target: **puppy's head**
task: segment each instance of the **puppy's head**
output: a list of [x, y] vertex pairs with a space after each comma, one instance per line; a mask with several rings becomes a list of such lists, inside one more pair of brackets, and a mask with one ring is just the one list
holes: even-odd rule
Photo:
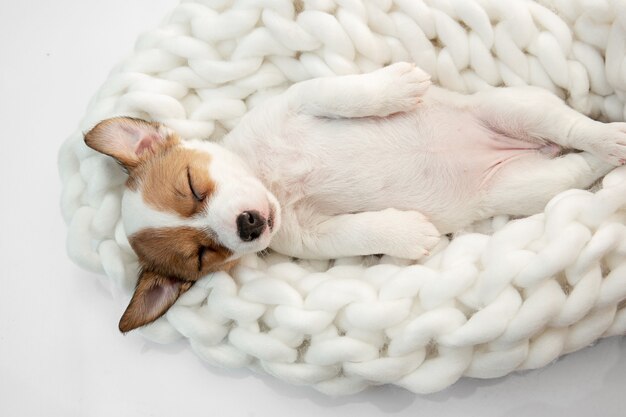
[[85, 135], [85, 143], [90, 147], [117, 160], [129, 174], [122, 201], [122, 219], [130, 244], [138, 256], [141, 268], [135, 292], [119, 324], [120, 331], [126, 332], [151, 322], [164, 314], [180, 295], [191, 287], [195, 281], [209, 273], [231, 268], [240, 256], [265, 249], [280, 225], [280, 208], [276, 199], [249, 170], [240, 158], [218, 145], [200, 141], [183, 142], [175, 132], [157, 123], [131, 118], [115, 118], [102, 121]]

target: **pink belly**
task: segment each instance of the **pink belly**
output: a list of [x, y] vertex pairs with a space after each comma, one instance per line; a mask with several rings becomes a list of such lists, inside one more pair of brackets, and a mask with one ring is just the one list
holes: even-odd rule
[[486, 134], [475, 139], [476, 146], [473, 150], [468, 150], [468, 163], [471, 168], [472, 174], [481, 177], [481, 187], [488, 186], [490, 180], [506, 165], [521, 158], [532, 156], [543, 155], [547, 157], [556, 157], [561, 151], [560, 147], [552, 143], [548, 144], [535, 143], [506, 136], [505, 135], [492, 132], [485, 132]]
[[[442, 231], [456, 230], [473, 218], [494, 177], [511, 162], [527, 157], [531, 158], [555, 156], [560, 151], [558, 147], [539, 142], [513, 138], [488, 128], [468, 111], [433, 106], [424, 110], [382, 118], [368, 118], [364, 120], [315, 120], [300, 138], [297, 149], [304, 155], [320, 155], [304, 177], [285, 174], [282, 178], [292, 178], [298, 186], [289, 186], [290, 190], [298, 189], [301, 197], [318, 212], [333, 215], [338, 214], [380, 210], [391, 207], [403, 210], [417, 210], [427, 216]], [[291, 158], [301, 164], [302, 158]]]
[[424, 152], [434, 154], [433, 163], [447, 165], [458, 178], [461, 183], [472, 183], [480, 189], [488, 187], [490, 180], [506, 165], [521, 158], [543, 156], [550, 158], [557, 156], [562, 150], [558, 145], [529, 138], [517, 138], [507, 134], [490, 129], [468, 112], [459, 112], [453, 115], [435, 112], [429, 122], [441, 127], [435, 131], [430, 142], [423, 142]]

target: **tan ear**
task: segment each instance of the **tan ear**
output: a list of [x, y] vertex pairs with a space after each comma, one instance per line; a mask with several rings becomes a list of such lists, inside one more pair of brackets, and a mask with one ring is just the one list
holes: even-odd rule
[[149, 271], [144, 271], [140, 274], [134, 294], [126, 310], [122, 316], [119, 323], [119, 330], [124, 333], [152, 322], [161, 316], [171, 307], [181, 294], [188, 290], [193, 284], [193, 282], [180, 280], [176, 278], [168, 277]]
[[84, 139], [86, 144], [93, 149], [104, 154], [111, 156], [129, 170], [137, 166], [140, 157], [146, 150], [153, 150], [157, 144], [165, 142], [167, 138], [163, 137], [163, 130], [160, 124], [139, 119], [127, 117], [117, 117], [104, 120], [100, 122], [85, 135]]

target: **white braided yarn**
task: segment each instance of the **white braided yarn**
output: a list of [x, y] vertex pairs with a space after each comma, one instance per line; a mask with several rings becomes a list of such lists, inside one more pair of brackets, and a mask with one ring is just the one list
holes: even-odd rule
[[[598, 338], [626, 332], [626, 232], [626, 167], [610, 172], [598, 193], [571, 189], [552, 200], [543, 214], [514, 221], [502, 216], [485, 223], [488, 234], [468, 233], [456, 237], [423, 265], [410, 265], [388, 257], [321, 261], [298, 261], [276, 254], [246, 257], [231, 275], [221, 272], [201, 280], [160, 320], [142, 330], [146, 336], [165, 343], [185, 336], [199, 356], [214, 364], [229, 367], [249, 366], [296, 384], [306, 384], [334, 395], [353, 393], [373, 384], [391, 383], [422, 393], [444, 389], [463, 375], [484, 378], [497, 377], [515, 370], [542, 367], [562, 354], [582, 348]], [[266, 97], [284, 90], [291, 83], [317, 76], [366, 72], [395, 61], [416, 61], [440, 84], [452, 90], [469, 92], [500, 85], [530, 84], [545, 87], [565, 98], [576, 110], [608, 120], [626, 120], [626, 5], [618, 0], [545, 0], [541, 2], [484, 0], [316, 0], [291, 2], [287, 0], [199, 0], [182, 2], [159, 28], [139, 37], [134, 55], [117, 67], [92, 101], [78, 131], [67, 140], [58, 155], [63, 187], [62, 209], [69, 226], [68, 251], [73, 260], [86, 268], [102, 271], [117, 285], [132, 290], [137, 271], [136, 259], [126, 239], [120, 220], [120, 199], [125, 177], [113, 161], [84, 147], [81, 134], [102, 119], [116, 115], [128, 115], [158, 120], [177, 130], [184, 137], [221, 138], [248, 109]]]

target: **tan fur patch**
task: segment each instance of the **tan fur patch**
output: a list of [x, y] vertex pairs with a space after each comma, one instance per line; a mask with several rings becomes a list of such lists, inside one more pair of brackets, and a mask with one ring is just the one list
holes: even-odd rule
[[175, 228], [155, 228], [142, 230], [132, 235], [129, 239], [130, 244], [138, 256], [144, 270], [154, 271], [162, 275], [189, 281], [194, 281], [209, 273], [224, 270], [229, 270], [237, 261], [225, 261], [233, 254], [230, 250], [222, 246], [205, 232], [191, 227], [177, 227]]
[[[135, 169], [130, 174], [128, 186], [136, 190], [137, 184], [141, 184], [141, 193], [145, 202], [159, 210], [177, 213], [184, 217], [191, 217], [203, 209], [208, 199], [215, 189], [215, 184], [209, 176], [208, 169], [211, 157], [207, 154], [199, 151], [178, 146], [159, 146], [149, 158], [143, 158]], [[170, 139], [164, 143], [171, 143]]]

